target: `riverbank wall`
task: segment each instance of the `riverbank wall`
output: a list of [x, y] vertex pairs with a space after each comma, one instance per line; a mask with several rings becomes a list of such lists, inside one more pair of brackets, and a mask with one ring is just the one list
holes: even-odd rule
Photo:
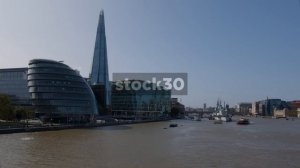
[[122, 122], [118, 122], [101, 124], [86, 124], [68, 125], [56, 125], [50, 126], [52, 125], [42, 126], [30, 126], [15, 128], [0, 128], [0, 134], [22, 133], [25, 132], [34, 132], [49, 131], [53, 131], [69, 129], [84, 129], [100, 127], [111, 126], [123, 125], [138, 124], [151, 122], [155, 122], [168, 121], [172, 119], [162, 119], [160, 120], [149, 120], [135, 121], [125, 122], [127, 121]]

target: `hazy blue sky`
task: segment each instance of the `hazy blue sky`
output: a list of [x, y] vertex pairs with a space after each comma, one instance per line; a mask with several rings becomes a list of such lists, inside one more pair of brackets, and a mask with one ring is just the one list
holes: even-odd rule
[[105, 10], [105, 16], [110, 78], [112, 72], [187, 72], [189, 80], [189, 91], [188, 96], [183, 96], [182, 101], [188, 106], [197, 107], [206, 102], [210, 105], [215, 105], [218, 96], [232, 105], [241, 101], [253, 101], [266, 98], [282, 98], [287, 100], [300, 99], [300, 7], [299, 0], [144, 0], [12, 0], [0, 0], [0, 68], [21, 67], [27, 66], [29, 60], [35, 58], [44, 58], [64, 61], [73, 68], [80, 69], [82, 76], [87, 76], [90, 70], [95, 40], [98, 17], [101, 8]]

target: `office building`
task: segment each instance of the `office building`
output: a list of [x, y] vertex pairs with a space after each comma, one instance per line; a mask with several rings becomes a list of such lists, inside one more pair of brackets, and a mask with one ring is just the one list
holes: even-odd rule
[[32, 103], [36, 112], [37, 116], [46, 121], [63, 122], [73, 122], [78, 121], [89, 122], [97, 113], [97, 109], [95, 97], [91, 89], [86, 80], [81, 77], [79, 73], [63, 63], [50, 60], [38, 59], [34, 59], [29, 62], [28, 77], [28, 89]]
[[251, 113], [252, 105], [252, 103], [242, 102], [243, 103], [239, 103], [237, 104], [235, 112], [240, 115], [247, 115]]
[[17, 106], [31, 106], [30, 97], [27, 87], [27, 74], [28, 68], [11, 68], [9, 69], [0, 69], [0, 94], [3, 94], [9, 96], [12, 101], [13, 104]]
[[171, 101], [171, 110], [172, 114], [170, 115], [174, 115], [175, 112], [176, 116], [177, 117], [184, 117], [185, 110], [185, 106], [177, 100], [179, 99], [177, 98], [172, 98]]
[[[142, 120], [151, 119], [157, 119], [164, 116], [168, 116], [171, 110], [171, 91], [162, 89], [160, 90], [156, 89], [146, 90], [141, 89], [139, 90], [128, 90], [124, 89], [122, 90], [118, 90], [115, 82], [113, 82], [112, 87], [112, 112], [113, 116], [117, 118], [128, 119]], [[149, 85], [153, 85], [150, 82]]]
[[265, 99], [267, 100], [263, 100], [256, 102], [252, 103], [252, 108], [251, 113], [254, 115], [269, 116], [273, 116], [275, 108], [279, 106], [283, 103], [285, 102], [280, 99]]

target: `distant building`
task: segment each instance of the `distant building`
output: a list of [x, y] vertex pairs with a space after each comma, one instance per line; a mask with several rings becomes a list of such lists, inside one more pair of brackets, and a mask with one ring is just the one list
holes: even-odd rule
[[60, 62], [50, 60], [38, 59], [34, 59], [29, 62], [29, 65], [27, 82], [29, 94], [37, 116], [45, 121], [64, 122], [74, 122], [81, 121], [88, 122], [97, 114], [97, 110], [96, 101], [93, 93], [90, 87], [84, 78], [82, 78], [78, 72], [72, 69], [68, 66]]
[[285, 108], [281, 109], [275, 109], [274, 112], [274, 117], [278, 118], [293, 117], [297, 117], [297, 111], [292, 111], [288, 108]]
[[254, 102], [252, 103], [251, 114], [254, 115], [258, 115], [259, 107], [259, 102]]
[[240, 115], [247, 115], [251, 113], [252, 105], [252, 103], [242, 102], [243, 103], [238, 103], [236, 107], [236, 113]]
[[252, 103], [252, 108], [251, 113], [254, 115], [269, 116], [273, 116], [275, 108], [281, 105], [286, 102], [279, 99], [265, 99], [267, 100], [263, 100], [256, 102]]
[[[171, 110], [171, 91], [162, 89], [160, 90], [156, 89], [146, 90], [141, 89], [139, 90], [125, 90], [127, 89], [118, 90], [116, 82], [112, 82], [112, 113], [113, 117], [121, 119], [131, 119], [140, 120], [157, 119], [160, 117], [165, 116], [169, 114]], [[135, 79], [130, 81], [136, 81]], [[150, 82], [149, 85], [153, 85]], [[122, 85], [124, 86], [124, 82]]]
[[296, 100], [292, 101], [289, 101], [288, 103], [291, 108], [291, 110], [296, 111], [300, 108], [300, 100]]
[[10, 97], [10, 100], [11, 98], [13, 104], [17, 106], [31, 106], [30, 97], [27, 87], [27, 74], [28, 68], [12, 68], [8, 69], [0, 69], [0, 94], [4, 94]]
[[274, 116], [277, 117], [300, 117], [300, 101], [298, 100], [294, 100], [296, 101], [290, 101], [285, 104], [285, 106], [282, 106], [282, 105], [277, 108], [276, 109], [274, 112]]
[[205, 102], [203, 105], [203, 112], [206, 112], [207, 110], [207, 104]]
[[180, 117], [184, 117], [185, 110], [185, 106], [178, 101], [178, 98], [172, 98], [171, 103], [171, 111], [177, 110], [175, 111], [178, 112], [178, 116]]

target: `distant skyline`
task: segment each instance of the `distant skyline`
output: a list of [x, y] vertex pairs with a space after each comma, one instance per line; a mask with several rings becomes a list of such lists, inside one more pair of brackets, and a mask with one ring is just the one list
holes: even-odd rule
[[209, 106], [214, 106], [219, 98], [227, 102], [232, 106], [239, 102], [251, 102], [268, 98], [281, 98], [285, 100], [300, 100], [299, 78], [300, 56], [300, 5], [299, 0], [225, 0], [123, 0], [91, 0], [87, 1], [77, 0], [0, 0], [0, 7], [0, 68], [26, 67], [31, 59], [38, 58], [58, 60], [62, 60], [68, 65], [80, 71], [82, 76], [88, 77], [91, 69], [99, 14], [102, 8], [105, 13], [105, 19], [109, 72], [110, 80], [113, 72], [187, 72], [189, 81], [188, 95], [179, 97], [186, 106], [195, 107], [202, 107], [204, 102]]

